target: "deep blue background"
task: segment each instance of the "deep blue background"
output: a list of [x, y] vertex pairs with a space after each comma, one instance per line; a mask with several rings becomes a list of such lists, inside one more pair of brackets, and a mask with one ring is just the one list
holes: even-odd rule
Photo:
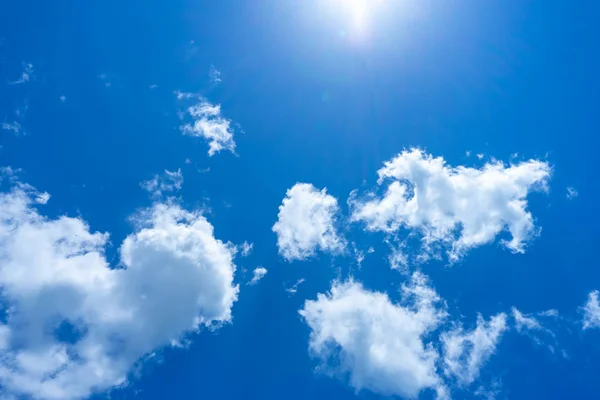
[[[353, 391], [340, 382], [313, 374], [315, 364], [307, 354], [308, 330], [296, 312], [305, 300], [327, 290], [339, 267], [344, 277], [353, 259], [328, 257], [290, 265], [278, 258], [272, 226], [286, 189], [301, 180], [329, 190], [346, 210], [345, 200], [352, 189], [373, 187], [378, 167], [406, 147], [419, 146], [453, 164], [480, 165], [492, 155], [500, 160], [546, 158], [554, 167], [550, 194], [532, 194], [529, 206], [543, 231], [524, 255], [513, 255], [494, 244], [474, 250], [454, 268], [435, 261], [423, 267], [455, 315], [470, 327], [479, 312], [487, 317], [515, 306], [527, 313], [556, 307], [567, 321], [548, 324], [557, 330], [559, 346], [569, 357], [554, 355], [513, 332], [506, 335], [481, 378], [484, 385], [501, 378], [504, 395], [512, 399], [549, 398], [593, 398], [598, 390], [599, 333], [580, 331], [578, 308], [590, 290], [600, 287], [596, 248], [599, 235], [597, 160], [600, 97], [600, 34], [598, 2], [530, 1], [405, 0], [380, 16], [367, 39], [357, 44], [341, 33], [343, 22], [317, 10], [316, 0], [210, 1], [8, 1], [0, 3], [0, 121], [17, 121], [24, 127], [21, 136], [1, 130], [0, 164], [23, 169], [22, 180], [52, 194], [46, 213], [80, 215], [96, 230], [110, 232], [114, 247], [107, 251], [115, 264], [118, 244], [131, 230], [127, 217], [151, 202], [138, 183], [163, 170], [182, 168], [185, 180], [181, 195], [187, 207], [209, 206], [217, 238], [239, 243], [246, 239], [256, 244], [253, 256], [238, 261], [239, 268], [267, 267], [269, 274], [258, 286], [242, 288], [231, 326], [195, 337], [189, 350], [165, 350], [161, 363], [148, 366], [129, 388], [115, 391], [112, 398], [184, 398], [259, 399], [354, 398]], [[223, 114], [239, 124], [235, 138], [239, 157], [224, 152], [209, 159], [205, 141], [180, 135], [178, 112], [185, 106], [172, 94], [176, 90], [197, 92], [222, 105]], [[350, 226], [347, 233], [362, 248], [377, 247], [355, 275], [370, 288], [389, 291], [393, 298], [404, 276], [388, 269], [382, 235], [364, 235]], [[34, 64], [34, 79], [20, 86], [6, 83], [19, 77], [25, 61]], [[302, 277], [308, 279], [293, 297], [283, 290]], [[221, 72], [222, 83], [214, 85], [207, 74], [212, 64]], [[566, 199], [566, 186], [574, 186], [581, 195], [572, 201]], [[237, 276], [243, 285], [251, 272]], [[210, 166], [209, 174], [196, 172]], [[364, 399], [378, 397], [361, 392]], [[482, 162], [474, 154], [486, 154]]]

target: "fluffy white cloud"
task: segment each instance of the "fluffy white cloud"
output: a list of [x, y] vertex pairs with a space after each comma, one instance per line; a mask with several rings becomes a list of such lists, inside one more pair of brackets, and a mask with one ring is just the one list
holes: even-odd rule
[[257, 267], [253, 272], [253, 277], [249, 283], [250, 285], [254, 285], [266, 275], [268, 271], [266, 268], [262, 267]]
[[531, 213], [527, 211], [527, 194], [533, 190], [546, 190], [551, 169], [547, 162], [533, 160], [507, 166], [500, 162], [487, 163], [480, 169], [464, 167], [449, 167], [442, 157], [434, 158], [417, 148], [401, 153], [378, 171], [379, 178], [378, 183], [390, 182], [382, 198], [371, 193], [364, 199], [359, 199], [354, 191], [348, 202], [352, 209], [351, 220], [364, 222], [368, 230], [394, 233], [402, 228], [421, 233], [425, 253], [433, 254], [437, 245], [449, 246], [448, 255], [453, 262], [459, 259], [470, 249], [493, 241], [500, 232], [506, 229], [513, 238], [502, 243], [513, 252], [523, 252], [526, 244], [538, 231], [535, 227]]
[[5, 393], [35, 399], [72, 399], [88, 397], [92, 393], [105, 390], [126, 381], [128, 372], [135, 363], [153, 351], [180, 339], [187, 333], [204, 328], [213, 329], [231, 320], [231, 307], [237, 299], [238, 287], [233, 285], [234, 265], [232, 260], [235, 250], [214, 237], [212, 225], [199, 213], [186, 211], [174, 204], [158, 204], [136, 216], [137, 231], [126, 238], [120, 248], [121, 268], [111, 269], [103, 253], [109, 234], [92, 232], [82, 219], [63, 216], [50, 220], [37, 211], [50, 197], [25, 185], [17, 185], [12, 191], [0, 194], [0, 285], [2, 289], [2, 303], [8, 311], [6, 322], [0, 325], [0, 385]]
[[[214, 105], [202, 98], [199, 103], [187, 109], [188, 114], [194, 119], [193, 123], [186, 124], [181, 127], [182, 133], [192, 136], [205, 138], [209, 143], [209, 149], [208, 153], [211, 157], [216, 153], [222, 150], [228, 150], [235, 154], [235, 144], [233, 136], [234, 132], [229, 119], [224, 118], [221, 114], [221, 110], [220, 105]], [[190, 98], [190, 94], [186, 93], [177, 92], [178, 99]]]
[[300, 260], [314, 256], [317, 249], [322, 251], [339, 252], [343, 251], [346, 245], [344, 239], [337, 235], [335, 224], [335, 217], [339, 210], [338, 203], [334, 197], [326, 193], [326, 189], [318, 190], [312, 184], [298, 183], [288, 190], [279, 210], [278, 219], [272, 229], [277, 235], [277, 241], [279, 253], [288, 260]]
[[141, 183], [140, 186], [145, 190], [149, 192], [152, 196], [157, 198], [162, 196], [164, 193], [175, 192], [181, 190], [183, 183], [183, 176], [180, 168], [176, 171], [171, 171], [165, 170], [163, 175], [155, 175], [153, 179]]
[[587, 303], [582, 307], [583, 315], [583, 328], [584, 330], [592, 328], [600, 328], [600, 300], [599, 302], [600, 291], [596, 290], [589, 293]]
[[319, 294], [317, 300], [306, 301], [304, 307], [300, 312], [311, 330], [310, 341], [310, 353], [320, 360], [322, 370], [331, 375], [348, 377], [350, 385], [358, 391], [365, 389], [388, 396], [398, 396], [415, 399], [421, 391], [429, 389], [437, 391], [439, 397], [446, 397], [446, 389], [436, 371], [436, 365], [439, 355], [432, 345], [424, 343], [426, 335], [438, 327], [446, 316], [445, 305], [434, 290], [429, 287], [425, 276], [417, 272], [412, 275], [410, 282], [402, 287], [403, 304], [395, 304], [383, 293], [367, 291], [360, 283], [351, 281], [344, 283], [334, 282], [328, 294]]
[[446, 376], [455, 376], [461, 385], [468, 385], [474, 382], [479, 375], [480, 370], [494, 353], [498, 344], [502, 334], [507, 328], [507, 319], [504, 312], [492, 317], [488, 323], [479, 314], [475, 329], [465, 332], [462, 327], [446, 332], [441, 335], [441, 341], [443, 345], [443, 351], [444, 355], [443, 360], [444, 368]]

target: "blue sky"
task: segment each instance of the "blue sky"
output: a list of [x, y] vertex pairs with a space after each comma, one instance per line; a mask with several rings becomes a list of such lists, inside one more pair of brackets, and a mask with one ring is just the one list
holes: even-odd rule
[[600, 278], [595, 251], [600, 232], [594, 199], [600, 190], [595, 172], [600, 91], [597, 4], [588, 1], [575, 6], [556, 1], [325, 0], [109, 2], [6, 2], [0, 5], [0, 217], [0, 387], [3, 398], [61, 399], [198, 398], [315, 399], [452, 398], [467, 399], [594, 398], [598, 388], [596, 371], [600, 357]]

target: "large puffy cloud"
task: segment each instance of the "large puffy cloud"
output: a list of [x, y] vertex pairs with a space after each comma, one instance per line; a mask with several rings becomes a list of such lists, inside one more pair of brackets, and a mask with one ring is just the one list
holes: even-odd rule
[[361, 284], [351, 281], [345, 283], [335, 282], [328, 294], [319, 294], [317, 300], [306, 301], [300, 313], [311, 329], [310, 342], [310, 353], [322, 361], [322, 367], [326, 373], [348, 377], [350, 385], [358, 391], [365, 389], [385, 395], [416, 398], [422, 390], [434, 389], [440, 397], [446, 397], [446, 389], [436, 371], [436, 366], [439, 356], [431, 344], [425, 343], [426, 335], [438, 327], [446, 316], [445, 305], [434, 290], [429, 286], [426, 277], [418, 272], [413, 274], [408, 284], [402, 287], [403, 304], [394, 304], [386, 294], [366, 290]]
[[479, 375], [481, 369], [495, 351], [498, 344], [503, 333], [507, 328], [507, 321], [506, 314], [501, 313], [486, 321], [479, 314], [476, 326], [473, 330], [465, 332], [460, 326], [453, 330], [442, 334], [441, 341], [443, 345], [444, 353], [443, 362], [446, 376], [455, 376], [461, 385], [468, 385], [474, 382]]
[[442, 157], [435, 158], [418, 149], [413, 149], [401, 153], [378, 171], [380, 185], [389, 182], [385, 193], [381, 198], [372, 193], [360, 199], [354, 191], [349, 200], [352, 211], [351, 220], [363, 222], [368, 230], [394, 233], [402, 228], [421, 233], [426, 256], [431, 255], [438, 245], [449, 246], [448, 255], [453, 262], [459, 259], [470, 249], [493, 241], [500, 232], [506, 229], [513, 238], [502, 243], [513, 252], [523, 252], [527, 241], [537, 233], [531, 213], [527, 209], [527, 194], [533, 190], [546, 190], [551, 170], [547, 162], [532, 160], [508, 166], [500, 162], [487, 163], [480, 169], [464, 167], [449, 167]]
[[232, 260], [234, 248], [214, 238], [212, 225], [199, 213], [186, 211], [174, 204], [158, 204], [136, 216], [137, 231], [126, 238], [120, 248], [122, 268], [111, 269], [103, 253], [109, 235], [91, 231], [82, 219], [64, 216], [54, 219], [45, 218], [36, 209], [50, 197], [25, 185], [18, 185], [9, 192], [0, 194], [0, 282], [2, 298], [7, 314], [0, 326], [0, 385], [5, 393], [36, 399], [71, 399], [88, 397], [93, 392], [102, 391], [126, 381], [128, 372], [134, 364], [156, 349], [183, 338], [184, 334], [202, 329], [213, 329], [231, 320], [231, 307], [237, 299], [238, 287], [233, 285], [234, 264]]
[[582, 307], [583, 315], [583, 329], [600, 328], [600, 300], [599, 302], [600, 291], [596, 290], [589, 293], [587, 303]]
[[335, 227], [336, 215], [339, 210], [337, 201], [333, 196], [326, 194], [326, 189], [318, 190], [312, 184], [298, 183], [288, 190], [279, 210], [278, 219], [272, 229], [277, 235], [277, 241], [279, 253], [288, 260], [300, 260], [314, 256], [317, 250], [334, 252], [341, 252], [345, 247], [345, 240], [338, 235]]
[[[205, 138], [209, 144], [208, 156], [213, 156], [214, 154], [223, 150], [228, 150], [235, 154], [234, 131], [230, 120], [222, 116], [220, 104], [215, 105], [201, 98], [199, 103], [188, 108], [187, 111], [192, 118], [194, 122], [183, 125], [181, 129], [183, 133], [192, 136]], [[197, 97], [197, 96], [187, 93], [177, 93], [178, 99]]]

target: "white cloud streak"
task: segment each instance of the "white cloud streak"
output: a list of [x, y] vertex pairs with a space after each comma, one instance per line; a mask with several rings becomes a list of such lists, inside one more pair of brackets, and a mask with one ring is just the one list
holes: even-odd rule
[[33, 76], [33, 65], [30, 63], [23, 63], [24, 69], [20, 76], [17, 80], [9, 82], [9, 84], [14, 85], [25, 83], [30, 81], [32, 76]]
[[583, 317], [583, 328], [584, 330], [596, 328], [600, 328], [600, 303], [599, 299], [600, 293], [597, 289], [589, 293], [587, 303], [582, 307]]
[[460, 326], [453, 330], [442, 334], [441, 341], [443, 345], [443, 359], [444, 369], [446, 376], [454, 376], [460, 385], [470, 385], [478, 378], [480, 371], [483, 366], [495, 352], [496, 348], [503, 333], [507, 328], [507, 321], [506, 314], [501, 313], [486, 321], [479, 314], [476, 326], [473, 330], [466, 332]]

